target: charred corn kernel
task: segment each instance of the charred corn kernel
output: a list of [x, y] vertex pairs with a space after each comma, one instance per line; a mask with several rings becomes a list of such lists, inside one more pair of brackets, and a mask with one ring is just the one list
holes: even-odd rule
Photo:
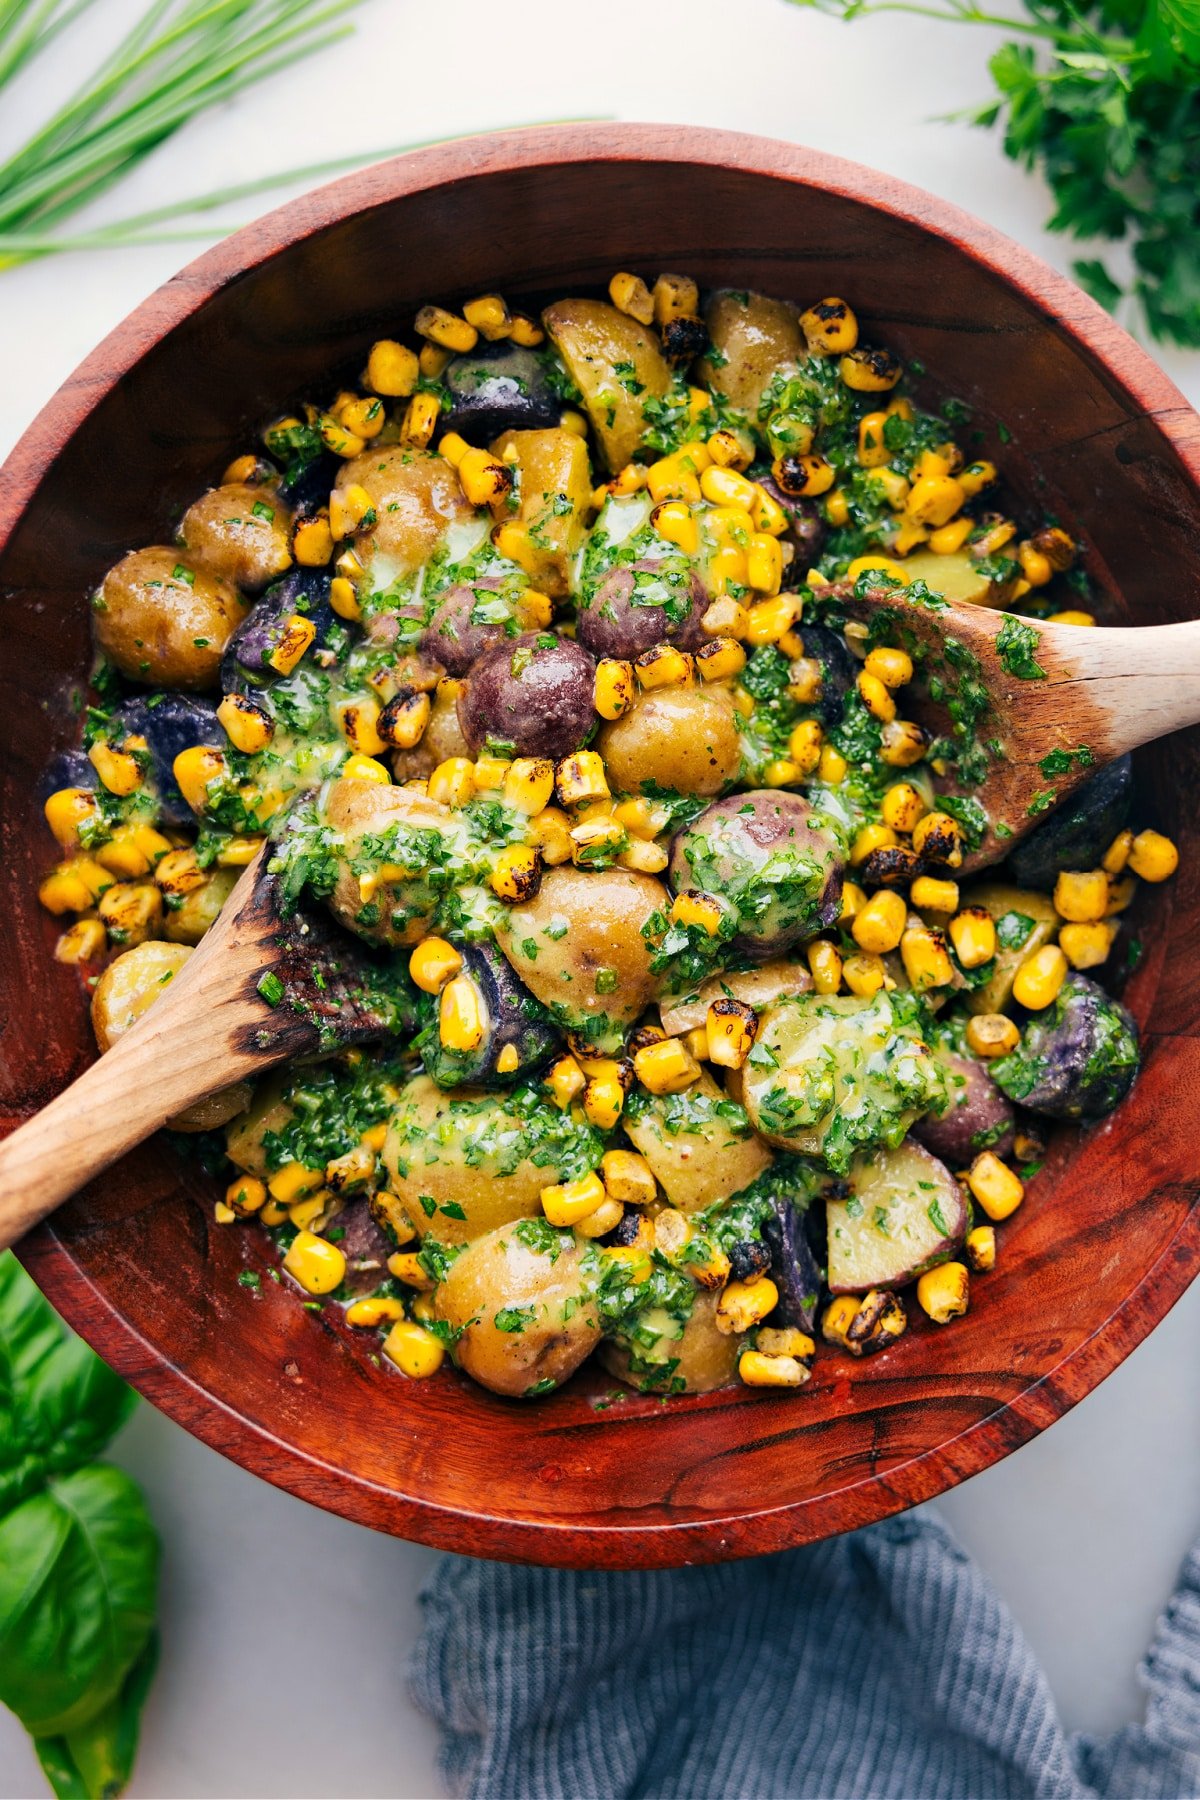
[[385, 765], [373, 757], [354, 752], [347, 760], [339, 772], [342, 778], [367, 781], [382, 785], [391, 785], [391, 776]]
[[554, 867], [571, 860], [573, 852], [570, 821], [558, 807], [548, 806], [531, 818], [527, 830], [527, 841], [539, 851], [543, 865]]
[[697, 1080], [701, 1072], [701, 1066], [678, 1039], [666, 1039], [639, 1049], [634, 1056], [634, 1068], [637, 1079], [650, 1093], [661, 1095], [682, 1092]]
[[1023, 1201], [1025, 1190], [1020, 1178], [991, 1151], [985, 1150], [976, 1157], [968, 1172], [967, 1183], [973, 1196], [991, 1220], [999, 1222], [1010, 1216]]
[[570, 1227], [596, 1210], [606, 1199], [606, 1191], [600, 1176], [593, 1171], [573, 1182], [549, 1185], [541, 1190], [540, 1198], [544, 1215], [553, 1226], [564, 1229]]
[[791, 498], [814, 498], [828, 493], [837, 479], [837, 473], [833, 465], [818, 453], [778, 456], [771, 467], [774, 479], [784, 494]]
[[895, 890], [879, 890], [855, 917], [851, 926], [851, 934], [860, 949], [882, 955], [897, 949], [905, 930], [907, 911], [903, 897]]
[[995, 924], [989, 912], [984, 907], [968, 907], [959, 912], [951, 919], [947, 929], [960, 965], [965, 971], [980, 967], [995, 956], [997, 944]]
[[414, 329], [418, 335], [441, 348], [460, 354], [472, 351], [478, 340], [478, 332], [466, 319], [435, 305], [426, 305], [419, 310], [414, 321]]
[[927, 927], [905, 929], [900, 940], [901, 957], [910, 983], [914, 991], [921, 992], [950, 985], [954, 978], [954, 970], [941, 932]]
[[906, 516], [918, 524], [933, 529], [947, 525], [960, 510], [965, 497], [960, 483], [950, 475], [922, 475], [913, 483], [905, 503]]
[[439, 994], [450, 980], [459, 974], [463, 965], [462, 955], [454, 945], [437, 936], [430, 936], [421, 940], [412, 951], [409, 961], [409, 973], [416, 986], [427, 994]]
[[716, 505], [704, 515], [705, 526], [711, 538], [722, 544], [732, 544], [744, 551], [748, 549], [754, 533], [753, 519], [744, 507], [733, 505]]
[[1062, 919], [1077, 923], [1090, 923], [1104, 919], [1109, 897], [1109, 884], [1107, 875], [1102, 868], [1089, 871], [1062, 871], [1057, 875], [1053, 897], [1054, 907]]
[[1014, 978], [1012, 992], [1017, 1003], [1031, 1010], [1039, 1010], [1051, 1004], [1056, 998], [1067, 973], [1067, 959], [1057, 944], [1048, 944], [1036, 951], [1020, 965]]
[[817, 302], [802, 313], [799, 322], [809, 350], [814, 355], [844, 355], [855, 348], [858, 338], [858, 323], [855, 314], [846, 302], [835, 296]]
[[753, 646], [777, 643], [795, 623], [800, 614], [801, 604], [800, 596], [793, 594], [780, 594], [749, 607], [744, 635], [745, 641]]
[[772, 1311], [778, 1302], [778, 1288], [770, 1277], [763, 1275], [752, 1281], [729, 1281], [722, 1292], [714, 1315], [718, 1330], [727, 1335], [739, 1335], [755, 1326]]
[[814, 989], [818, 994], [833, 995], [840, 991], [843, 973], [843, 960], [836, 946], [830, 940], [819, 938], [814, 940], [807, 946], [806, 957], [813, 980]]
[[420, 1380], [432, 1377], [442, 1366], [445, 1356], [445, 1347], [440, 1339], [415, 1320], [400, 1319], [392, 1325], [382, 1345], [382, 1353], [401, 1373], [411, 1379]]
[[884, 823], [894, 831], [904, 834], [910, 833], [927, 809], [925, 799], [921, 791], [908, 782], [895, 784], [885, 792], [881, 804], [881, 814]]
[[912, 681], [914, 672], [912, 660], [904, 650], [879, 646], [870, 651], [865, 660], [864, 669], [890, 690], [895, 690]]
[[849, 768], [846, 760], [831, 742], [823, 745], [817, 772], [821, 781], [831, 785], [839, 785], [846, 777]]
[[847, 1348], [847, 1332], [858, 1313], [860, 1302], [856, 1296], [845, 1295], [834, 1298], [826, 1310], [821, 1324], [822, 1336], [826, 1341]]
[[414, 393], [405, 410], [400, 426], [401, 441], [416, 447], [424, 447], [429, 443], [437, 424], [440, 413], [440, 404], [436, 395], [426, 392]]
[[699, 291], [697, 283], [691, 278], [672, 274], [662, 274], [656, 280], [652, 293], [654, 322], [661, 326], [677, 318], [694, 318], [699, 312]]
[[1111, 950], [1117, 929], [1115, 921], [1104, 919], [1097, 922], [1065, 924], [1059, 934], [1059, 944], [1072, 968], [1081, 970], [1099, 966], [1106, 960]]
[[999, 475], [994, 464], [986, 460], [977, 460], [966, 465], [959, 473], [958, 478], [960, 486], [967, 498], [974, 498], [985, 488], [995, 483]]
[[376, 1168], [376, 1154], [365, 1141], [361, 1141], [346, 1152], [326, 1163], [325, 1176], [326, 1185], [336, 1194], [348, 1193], [363, 1187], [374, 1179]]
[[887, 1290], [873, 1289], [864, 1296], [846, 1332], [846, 1347], [853, 1354], [860, 1355], [885, 1348], [895, 1342], [907, 1329], [908, 1321], [903, 1302], [897, 1295]]
[[647, 486], [646, 470], [644, 465], [630, 462], [626, 464], [617, 474], [610, 484], [610, 491], [617, 496], [627, 496], [640, 491]]
[[344, 1316], [347, 1324], [353, 1327], [372, 1329], [386, 1322], [394, 1322], [404, 1318], [404, 1309], [402, 1301], [386, 1296], [371, 1296], [354, 1301], [345, 1310]]
[[901, 363], [888, 350], [860, 345], [841, 357], [839, 368], [840, 377], [845, 385], [858, 392], [881, 392], [889, 390], [897, 384], [903, 372]]
[[841, 907], [839, 918], [841, 922], [848, 924], [867, 903], [867, 896], [863, 888], [858, 883], [846, 878], [843, 882]]
[[752, 1007], [729, 996], [723, 996], [708, 1007], [703, 1033], [695, 1034], [703, 1037], [703, 1057], [697, 1060], [708, 1060], [722, 1067], [740, 1069], [752, 1049], [758, 1030], [758, 1018]]
[[520, 313], [512, 313], [509, 336], [513, 342], [523, 347], [534, 348], [538, 346], [544, 341], [545, 333], [535, 321]]
[[638, 682], [643, 689], [688, 685], [694, 680], [695, 664], [693, 657], [669, 644], [661, 644], [644, 653], [636, 659], [635, 670]]
[[582, 1097], [582, 1106], [586, 1119], [599, 1130], [612, 1130], [620, 1119], [625, 1099], [624, 1085], [618, 1075], [607, 1074], [596, 1076], [589, 1076]]
[[895, 831], [888, 825], [880, 823], [869, 823], [860, 828], [853, 841], [850, 853], [851, 866], [861, 866], [875, 851], [895, 846], [897, 840]]
[[468, 804], [475, 794], [474, 764], [468, 757], [450, 757], [441, 762], [428, 777], [428, 794], [430, 799], [453, 808], [460, 808]]
[[488, 341], [497, 341], [507, 339], [511, 333], [512, 319], [504, 299], [499, 294], [484, 294], [466, 303], [463, 308], [463, 318]]
[[345, 428], [368, 443], [381, 432], [386, 421], [385, 410], [380, 399], [374, 396], [357, 396], [338, 407], [338, 418]]
[[1093, 627], [1097, 624], [1094, 614], [1080, 609], [1067, 609], [1048, 615], [1048, 622], [1078, 627]]
[[712, 434], [706, 441], [706, 447], [714, 465], [733, 469], [738, 472], [743, 471], [753, 459], [753, 449], [747, 439], [733, 429], [721, 428]]
[[555, 766], [548, 758], [518, 757], [508, 765], [503, 784], [504, 798], [507, 805], [531, 817], [542, 812], [549, 804], [554, 794], [555, 782]]
[[518, 1050], [514, 1044], [510, 1043], [502, 1047], [497, 1057], [496, 1064], [496, 1070], [498, 1074], [505, 1075], [515, 1073], [520, 1065], [520, 1058]]
[[104, 788], [118, 797], [126, 797], [135, 792], [142, 782], [142, 769], [137, 757], [125, 750], [116, 748], [104, 742], [96, 742], [88, 752], [88, 756]]
[[961, 515], [946, 524], [931, 531], [928, 540], [930, 549], [936, 554], [944, 555], [953, 554], [961, 550], [966, 543], [973, 528], [973, 521], [969, 518]]
[[1153, 830], [1144, 830], [1134, 837], [1128, 857], [1129, 866], [1139, 878], [1154, 883], [1165, 881], [1176, 872], [1179, 860], [1177, 847], [1171, 839]]
[[715, 506], [732, 507], [749, 514], [756, 501], [756, 485], [733, 468], [710, 464], [700, 472], [700, 486], [703, 497]]
[[346, 461], [362, 453], [365, 447], [365, 440], [342, 424], [333, 414], [321, 414], [319, 424], [323, 444], [333, 453]]
[[622, 271], [614, 275], [610, 281], [608, 291], [613, 304], [619, 311], [635, 319], [644, 326], [654, 323], [654, 303], [649, 288], [641, 278], [629, 272]]
[[894, 719], [884, 724], [881, 742], [881, 760], [890, 767], [910, 767], [921, 760], [927, 751], [929, 740], [923, 729], [913, 721]]
[[713, 896], [697, 889], [687, 889], [677, 895], [671, 904], [670, 917], [672, 924], [703, 929], [710, 937], [719, 935], [725, 915], [721, 902]]
[[792, 1357], [804, 1363], [810, 1363], [815, 1356], [816, 1346], [812, 1337], [798, 1328], [792, 1327], [769, 1328], [764, 1326], [757, 1331], [755, 1339], [756, 1347], [764, 1354], [771, 1357], [781, 1356]]
[[413, 350], [393, 340], [381, 339], [372, 345], [368, 358], [366, 377], [368, 386], [376, 393], [387, 397], [406, 398], [413, 393], [420, 372], [418, 358]]
[[383, 1189], [371, 1196], [370, 1205], [372, 1215], [385, 1225], [399, 1245], [409, 1244], [417, 1235], [405, 1209], [397, 1195]]
[[560, 803], [564, 806], [580, 806], [609, 799], [610, 792], [601, 755], [595, 751], [581, 750], [561, 760], [555, 773], [555, 784]]
[[290, 1224], [301, 1230], [312, 1228], [320, 1229], [326, 1221], [325, 1217], [330, 1207], [330, 1195], [324, 1189], [316, 1194], [296, 1202], [288, 1208], [288, 1219]]
[[292, 552], [297, 564], [308, 567], [322, 567], [328, 564], [332, 557], [334, 548], [334, 538], [330, 527], [328, 510], [323, 509], [313, 515], [298, 521], [293, 534]]
[[292, 673], [315, 639], [316, 629], [314, 622], [298, 614], [291, 614], [285, 622], [282, 633], [268, 657], [269, 664], [278, 673], [285, 676]]
[[387, 1256], [387, 1266], [390, 1274], [408, 1286], [427, 1293], [436, 1285], [421, 1262], [419, 1253], [400, 1251]]
[[887, 465], [892, 454], [885, 441], [884, 434], [888, 416], [885, 411], [876, 411], [864, 415], [859, 424], [857, 446], [858, 463], [866, 467], [877, 467]]
[[581, 1067], [574, 1057], [568, 1054], [559, 1058], [553, 1065], [545, 1079], [555, 1102], [561, 1110], [566, 1110], [572, 1100], [582, 1093], [587, 1079]]
[[65, 864], [43, 880], [38, 889], [39, 902], [49, 912], [58, 916], [72, 912], [83, 912], [89, 909], [93, 902], [93, 896], [87, 885], [70, 864]]
[[243, 695], [232, 693], [225, 696], [218, 707], [216, 716], [234, 747], [245, 754], [252, 754], [262, 750], [270, 743], [275, 731], [274, 720], [266, 707]]
[[493, 508], [503, 505], [512, 489], [514, 480], [512, 466], [482, 449], [471, 448], [463, 455], [457, 469], [460, 486], [466, 498], [472, 506]]
[[572, 845], [572, 855], [576, 865], [586, 867], [592, 865], [599, 854], [618, 854], [625, 847], [625, 834], [610, 813], [600, 813], [587, 816], [571, 827], [569, 833]]
[[617, 861], [620, 866], [640, 873], [649, 874], [661, 873], [668, 866], [669, 854], [664, 846], [640, 840], [636, 840], [618, 855]]
[[219, 1225], [229, 1225], [235, 1222], [237, 1217], [236, 1213], [223, 1201], [219, 1201], [214, 1204], [213, 1214], [215, 1222]]
[[298, 1282], [306, 1294], [329, 1294], [345, 1280], [345, 1257], [337, 1246], [325, 1238], [315, 1237], [311, 1231], [296, 1231], [282, 1263], [294, 1282]]
[[989, 1272], [994, 1268], [996, 1260], [996, 1240], [994, 1228], [989, 1225], [976, 1227], [968, 1233], [964, 1247], [970, 1270], [977, 1272]]
[[824, 511], [827, 522], [836, 529], [841, 529], [849, 523], [850, 514], [848, 497], [842, 489], [833, 489], [825, 495]]
[[163, 919], [163, 899], [159, 889], [151, 884], [135, 884], [117, 883], [105, 890], [98, 903], [98, 911], [112, 941], [125, 946], [134, 946], [159, 933]]
[[687, 554], [693, 556], [699, 551], [699, 529], [697, 521], [689, 506], [684, 501], [673, 500], [663, 502], [654, 508], [651, 517], [651, 522], [660, 537], [675, 544]]
[[500, 852], [489, 878], [492, 889], [500, 898], [516, 902], [527, 901], [533, 897], [540, 883], [542, 858], [539, 850], [534, 846], [513, 845]]
[[80, 828], [96, 823], [99, 819], [99, 805], [93, 792], [86, 788], [72, 787], [57, 790], [49, 796], [44, 805], [44, 816], [55, 839], [63, 849], [77, 848], [80, 841]]
[[340, 552], [334, 565], [338, 576], [348, 582], [353, 586], [361, 580], [365, 573], [364, 565], [353, 549], [348, 547]]
[[1068, 533], [1058, 527], [1048, 526], [1035, 531], [1030, 540], [1034, 549], [1046, 557], [1055, 573], [1064, 572], [1072, 566], [1077, 553], [1077, 546]]
[[886, 723], [894, 719], [896, 712], [896, 703], [888, 687], [874, 674], [865, 669], [857, 677], [857, 689], [863, 704], [874, 717]]
[[[1136, 892], [1137, 884], [1136, 880], [1131, 874], [1110, 881], [1109, 902], [1106, 911], [1106, 917], [1111, 917], [1125, 911], [1131, 903]], [[103, 861], [103, 853], [99, 850], [97, 857]]]
[[1042, 586], [1051, 581], [1054, 571], [1049, 559], [1027, 540], [1021, 542], [1017, 551], [1017, 559], [1024, 578], [1031, 588]]
[[921, 1276], [917, 1284], [917, 1299], [923, 1310], [934, 1323], [943, 1324], [966, 1313], [969, 1306], [969, 1271], [963, 1263], [951, 1261], [939, 1265]]
[[811, 1371], [795, 1358], [787, 1355], [769, 1355], [756, 1349], [747, 1349], [740, 1354], [738, 1365], [739, 1378], [743, 1384], [762, 1387], [795, 1388], [802, 1386], [810, 1379]]
[[[779, 540], [767, 533], [755, 533], [751, 538], [747, 555], [747, 572], [749, 585], [757, 591], [770, 595], [778, 594], [783, 578], [783, 549]], [[750, 611], [752, 620], [757, 609]]]
[[1006, 1054], [1015, 1048], [1020, 1040], [1020, 1034], [1014, 1021], [1002, 1013], [974, 1015], [969, 1019], [966, 1030], [966, 1042], [973, 1054], [986, 1059]]
[[401, 749], [412, 749], [420, 742], [431, 716], [432, 705], [429, 693], [407, 691], [395, 696], [382, 711], [378, 723], [378, 729], [381, 736], [390, 747]]
[[818, 766], [821, 758], [823, 743], [823, 733], [821, 725], [815, 719], [801, 722], [793, 728], [788, 741], [788, 755], [801, 776], [812, 773]]
[[714, 637], [696, 653], [696, 669], [704, 681], [721, 681], [728, 680], [739, 674], [746, 664], [746, 654], [737, 640], [731, 637]]
[[911, 885], [910, 897], [912, 905], [918, 909], [952, 914], [958, 910], [960, 893], [958, 883], [952, 880], [920, 875]]
[[342, 732], [354, 751], [372, 759], [389, 747], [379, 729], [382, 709], [374, 698], [358, 701], [342, 702], [337, 710]]
[[857, 997], [869, 997], [884, 988], [887, 978], [886, 967], [881, 957], [871, 952], [857, 952], [847, 957], [843, 963], [842, 978], [847, 989]]
[[154, 868], [154, 881], [165, 894], [181, 896], [199, 889], [206, 885], [208, 878], [206, 871], [200, 867], [195, 851], [189, 848], [170, 851], [162, 857]]
[[962, 860], [963, 829], [958, 820], [945, 813], [935, 810], [925, 814], [912, 831], [912, 845], [917, 854], [952, 867], [960, 867]]
[[290, 1206], [298, 1200], [318, 1191], [324, 1184], [324, 1168], [309, 1168], [297, 1161], [284, 1165], [269, 1178], [267, 1185], [271, 1196], [282, 1205]]
[[75, 964], [92, 961], [98, 958], [106, 948], [107, 936], [104, 924], [98, 918], [86, 918], [78, 920], [59, 937], [54, 952], [56, 960], [65, 964]]
[[478, 988], [470, 979], [456, 974], [441, 989], [439, 1009], [439, 1040], [445, 1049], [461, 1052], [474, 1051], [482, 1043], [486, 1029], [486, 1020]]
[[708, 636], [715, 638], [731, 637], [735, 639], [740, 638], [744, 633], [747, 615], [746, 610], [738, 601], [727, 595], [723, 595], [711, 603], [702, 616], [700, 623], [702, 631]]
[[646, 1160], [637, 1152], [621, 1149], [607, 1151], [601, 1162], [601, 1174], [605, 1191], [609, 1198], [637, 1208], [649, 1206], [655, 1200], [657, 1192], [655, 1179]]
[[475, 759], [473, 767], [476, 788], [478, 792], [492, 792], [502, 790], [508, 775], [513, 763], [507, 758], [484, 753]]
[[1016, 525], [1011, 521], [999, 519], [991, 514], [991, 520], [986, 529], [974, 538], [971, 544], [971, 554], [976, 560], [994, 555], [1011, 544], [1016, 535]]
[[653, 1243], [653, 1248], [672, 1261], [679, 1259], [694, 1237], [692, 1226], [686, 1216], [675, 1208], [664, 1207], [655, 1216], [649, 1227]]
[[623, 1216], [623, 1209], [619, 1202], [607, 1198], [595, 1211], [575, 1223], [574, 1230], [578, 1235], [588, 1239], [595, 1239], [605, 1236], [620, 1224]]

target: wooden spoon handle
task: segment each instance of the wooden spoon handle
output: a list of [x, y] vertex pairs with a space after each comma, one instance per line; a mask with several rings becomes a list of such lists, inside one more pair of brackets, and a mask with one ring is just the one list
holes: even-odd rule
[[[1152, 627], [1086, 629], [1046, 625], [1041, 632], [1052, 641], [1059, 667], [1054, 670], [1055, 685], [1078, 684], [1081, 701], [1106, 722], [1105, 754], [1111, 757], [1200, 722], [1200, 624], [1200, 620]], [[1062, 707], [1061, 693], [1047, 697], [1046, 705]]]

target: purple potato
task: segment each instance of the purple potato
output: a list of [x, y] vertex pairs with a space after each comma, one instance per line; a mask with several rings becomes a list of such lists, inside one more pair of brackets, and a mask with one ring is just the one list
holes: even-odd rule
[[58, 752], [50, 759], [39, 780], [36, 791], [37, 802], [42, 807], [50, 795], [64, 788], [82, 788], [94, 790], [100, 785], [96, 770], [84, 750], [76, 748]]
[[[446, 1049], [434, 1031], [423, 1051], [426, 1071], [442, 1089], [467, 1084], [477, 1087], [503, 1088], [524, 1080], [550, 1059], [562, 1040], [543, 1007], [526, 988], [504, 956], [491, 942], [464, 946], [462, 976], [469, 980], [477, 993], [485, 1026], [483, 1040], [474, 1052], [458, 1052]], [[512, 1067], [500, 1072], [497, 1065], [503, 1051], [515, 1050], [516, 1060]]]
[[809, 1244], [804, 1216], [786, 1196], [772, 1196], [773, 1217], [766, 1218], [763, 1229], [770, 1252], [770, 1272], [779, 1292], [779, 1300], [770, 1318], [773, 1324], [813, 1332], [822, 1278]]
[[505, 753], [560, 760], [582, 746], [597, 722], [594, 707], [595, 662], [587, 650], [571, 640], [545, 633], [527, 634], [485, 652], [474, 665], [457, 701], [460, 728], [473, 756], [491, 744]]
[[564, 404], [551, 387], [541, 363], [532, 350], [503, 341], [479, 343], [473, 351], [455, 358], [445, 369], [442, 379], [450, 393], [449, 411], [441, 423], [476, 445], [486, 445], [506, 431], [541, 429], [558, 426]]
[[459, 582], [447, 589], [438, 597], [430, 620], [421, 638], [421, 653], [439, 663], [451, 677], [464, 677], [485, 651], [519, 636], [521, 631], [515, 604], [503, 596], [501, 580], [494, 578], [484, 578], [471, 583]]
[[733, 947], [756, 959], [773, 956], [831, 926], [840, 917], [844, 868], [842, 848], [832, 826], [821, 820], [803, 796], [782, 790], [762, 790], [733, 794], [715, 802], [675, 836], [668, 873], [675, 893], [692, 887], [722, 898], [735, 912], [739, 928]]
[[1137, 1026], [1130, 1012], [1086, 976], [1073, 972], [1064, 982], [1054, 1003], [1030, 1015], [1017, 1048], [991, 1064], [992, 1076], [1011, 1101], [1054, 1119], [1097, 1119], [1110, 1113], [1129, 1092], [1140, 1066]]
[[338, 1244], [346, 1259], [344, 1286], [357, 1296], [372, 1293], [388, 1278], [387, 1259], [395, 1247], [371, 1215], [367, 1199], [362, 1196], [353, 1196], [337, 1217], [334, 1228], [343, 1232]]
[[820, 661], [823, 670], [822, 695], [819, 705], [819, 717], [826, 727], [836, 726], [842, 719], [846, 695], [854, 687], [858, 666], [840, 633], [828, 627], [801, 623], [800, 630], [806, 657]]
[[170, 826], [194, 825], [196, 819], [174, 779], [173, 764], [181, 751], [201, 745], [221, 746], [225, 736], [217, 720], [215, 704], [205, 699], [177, 693], [166, 693], [148, 698], [139, 697], [125, 701], [113, 715], [108, 730], [109, 742], [119, 745], [126, 736], [139, 735], [145, 738], [151, 754], [153, 778], [159, 795], [160, 821]]
[[278, 492], [280, 497], [298, 518], [312, 515], [328, 504], [329, 498], [341, 466], [341, 459], [330, 452], [323, 451], [298, 463], [291, 472], [280, 481]]
[[227, 693], [262, 687], [279, 678], [268, 660], [281, 638], [286, 620], [296, 613], [312, 621], [316, 628], [313, 649], [325, 648], [333, 629], [345, 630], [328, 603], [331, 578], [328, 570], [297, 567], [267, 589], [232, 635], [225, 650], [221, 665], [221, 687]]
[[663, 642], [688, 650], [697, 650], [705, 640], [699, 624], [710, 600], [694, 569], [683, 576], [674, 557], [667, 564], [668, 574], [661, 574], [661, 564], [645, 557], [637, 562], [613, 568], [603, 577], [590, 597], [581, 596], [577, 618], [577, 640], [596, 656], [633, 659]]
[[947, 1105], [942, 1115], [930, 1111], [913, 1126], [911, 1135], [952, 1169], [965, 1169], [980, 1151], [990, 1148], [997, 1156], [1005, 1157], [1012, 1148], [1015, 1122], [1013, 1108], [982, 1063], [934, 1045], [934, 1054], [946, 1074]]
[[787, 497], [771, 474], [756, 476], [757, 483], [788, 513], [789, 528], [783, 535], [783, 541], [792, 544], [796, 553], [792, 569], [802, 578], [818, 559], [824, 546], [827, 531], [817, 500]]

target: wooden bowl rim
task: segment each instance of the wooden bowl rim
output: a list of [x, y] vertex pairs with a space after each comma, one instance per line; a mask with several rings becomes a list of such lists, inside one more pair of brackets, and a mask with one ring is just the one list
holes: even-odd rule
[[[946, 241], [1023, 298], [1076, 343], [1168, 440], [1194, 484], [1200, 488], [1200, 433], [1195, 412], [1169, 377], [1093, 300], [1034, 254], [948, 201], [850, 160], [767, 138], [700, 127], [629, 123], [580, 123], [471, 136], [429, 146], [350, 174], [282, 205], [195, 259], [142, 302], [85, 359], [34, 419], [0, 469], [0, 554], [5, 548], [39, 484], [74, 432], [137, 362], [227, 285], [289, 248], [349, 218], [416, 192], [481, 176], [582, 162], [687, 163], [794, 183], [865, 205]], [[382, 1499], [393, 1533], [440, 1548], [460, 1549], [469, 1523], [476, 1553], [547, 1564], [634, 1568], [712, 1561], [784, 1548], [856, 1528], [864, 1521], [864, 1490], [870, 1489], [869, 1516], [879, 1520], [936, 1495], [999, 1460], [1060, 1417], [1097, 1386], [1162, 1319], [1200, 1269], [1200, 1209], [1192, 1208], [1138, 1284], [1095, 1331], [1013, 1400], [930, 1451], [830, 1493], [778, 1507], [762, 1506], [679, 1523], [588, 1525], [498, 1517], [404, 1496], [274, 1436], [212, 1395], [146, 1340], [116, 1309], [48, 1226], [22, 1244], [19, 1254], [65, 1319], [148, 1399], [204, 1442], [273, 1484], [358, 1522], [379, 1526]]]

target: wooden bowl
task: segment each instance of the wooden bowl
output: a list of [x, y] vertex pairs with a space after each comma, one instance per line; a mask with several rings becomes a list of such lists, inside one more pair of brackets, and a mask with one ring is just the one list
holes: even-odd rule
[[[996, 449], [1030, 495], [1084, 532], [1092, 570], [1145, 622], [1188, 616], [1200, 584], [1200, 422], [1165, 376], [1093, 303], [1026, 252], [950, 206], [875, 173], [787, 145], [696, 129], [574, 126], [502, 135], [429, 149], [335, 183], [231, 237], [155, 293], [100, 346], [33, 424], [0, 476], [0, 570], [9, 689], [0, 719], [7, 926], [0, 943], [0, 1005], [5, 1023], [0, 1114], [9, 1128], [49, 1099], [95, 1054], [77, 974], [51, 960], [57, 925], [37, 907], [35, 887], [52, 854], [34, 792], [49, 753], [76, 738], [78, 693], [89, 661], [89, 588], [128, 547], [168, 539], [181, 511], [282, 403], [329, 389], [333, 371], [356, 372], [373, 337], [405, 328], [423, 299], [460, 300], [484, 288], [544, 295], [604, 284], [615, 268], [666, 269], [804, 300], [844, 294], [876, 336], [977, 408], [982, 450]], [[158, 1142], [127, 1158], [23, 1244], [22, 1257], [65, 1317], [144, 1394], [205, 1441], [288, 1491], [377, 1528], [463, 1552], [576, 1566], [654, 1566], [767, 1552], [863, 1525], [938, 1493], [1015, 1449], [1093, 1388], [1162, 1317], [1198, 1268], [1196, 1098], [1200, 1069], [1200, 832], [1188, 798], [1200, 790], [1196, 732], [1141, 757], [1143, 799], [1182, 847], [1179, 879], [1148, 898], [1141, 960], [1126, 993], [1144, 1031], [1145, 1071], [1117, 1115], [1082, 1138], [1062, 1133], [965, 1319], [942, 1331], [917, 1320], [895, 1350], [859, 1364], [830, 1353], [800, 1396], [731, 1391], [670, 1402], [612, 1394], [606, 1379], [588, 1374], [536, 1406], [502, 1402], [450, 1372], [420, 1384], [377, 1369], [331, 1305], [315, 1315], [270, 1280], [256, 1294], [237, 1283], [239, 1270], [268, 1267], [260, 1237], [212, 1225], [213, 1182]]]

